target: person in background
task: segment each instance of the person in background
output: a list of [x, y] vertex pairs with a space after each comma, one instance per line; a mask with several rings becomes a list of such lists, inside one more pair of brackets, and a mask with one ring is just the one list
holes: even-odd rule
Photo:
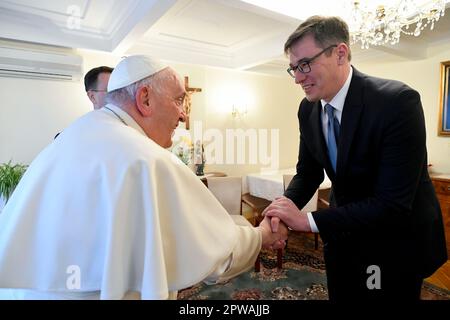
[[284, 247], [288, 229], [283, 225], [275, 234], [271, 230], [270, 221], [267, 217], [258, 227], [238, 225], [194, 173], [166, 148], [171, 147], [174, 130], [186, 117], [183, 104], [186, 93], [182, 82], [174, 70], [149, 57], [138, 55], [124, 58], [113, 71], [108, 86], [107, 105], [80, 118], [71, 125], [32, 162], [0, 216], [0, 288], [9, 288], [3, 290], [3, 298], [36, 299], [175, 299], [177, 291], [203, 281], [210, 283], [226, 280], [252, 268], [261, 247], [277, 249]]
[[[101, 108], [106, 104], [105, 100], [107, 91], [107, 87], [110, 76], [113, 70], [113, 68], [105, 66], [101, 66], [92, 69], [85, 74], [84, 81], [85, 89], [88, 97], [92, 103], [95, 111]], [[61, 132], [59, 132], [54, 136], [54, 140], [59, 136]]]
[[[340, 18], [313, 16], [304, 21], [289, 37], [284, 47], [290, 61], [288, 72], [302, 88], [306, 96], [300, 104], [298, 115], [300, 131], [300, 144], [296, 174], [282, 197], [274, 201], [265, 211], [266, 216], [278, 217], [294, 230], [309, 232], [319, 232], [324, 244], [323, 248], [326, 267], [329, 298], [336, 301], [401, 299], [419, 300], [423, 279], [434, 273], [447, 259], [442, 214], [427, 169], [427, 158], [425, 122], [419, 93], [403, 83], [365, 75], [352, 66], [348, 27]], [[330, 208], [313, 212], [300, 211], [316, 191], [324, 178], [323, 168], [332, 182]]]
[[107, 91], [107, 87], [110, 76], [113, 70], [113, 68], [106, 66], [101, 66], [92, 69], [85, 74], [84, 81], [85, 89], [88, 97], [92, 103], [95, 110], [102, 108], [106, 104], [105, 99]]

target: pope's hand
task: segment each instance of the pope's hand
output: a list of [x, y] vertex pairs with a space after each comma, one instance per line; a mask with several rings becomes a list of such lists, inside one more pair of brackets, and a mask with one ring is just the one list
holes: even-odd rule
[[271, 223], [270, 218], [265, 217], [258, 227], [262, 234], [262, 247], [265, 248], [277, 250], [275, 249], [281, 249], [285, 247], [287, 238], [288, 230], [284, 223], [279, 223], [278, 227], [276, 232], [272, 232]]

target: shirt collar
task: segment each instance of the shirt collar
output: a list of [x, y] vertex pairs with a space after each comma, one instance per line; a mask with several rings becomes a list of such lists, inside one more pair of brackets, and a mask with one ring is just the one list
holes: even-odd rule
[[324, 110], [324, 106], [328, 103], [334, 107], [338, 111], [342, 112], [347, 94], [349, 89], [350, 84], [353, 72], [353, 68], [350, 68], [350, 71], [346, 80], [344, 84], [336, 95], [335, 95], [331, 101], [327, 102], [325, 100], [321, 99], [322, 108], [322, 112]]
[[[127, 125], [135, 129], [139, 132], [145, 136], [147, 136], [144, 131], [134, 119], [126, 112], [120, 108], [112, 104], [107, 104], [106, 106], [113, 111], [125, 121], [126, 125]], [[101, 108], [100, 111], [103, 111], [112, 115], [115, 117], [117, 117], [115, 114], [106, 108]]]

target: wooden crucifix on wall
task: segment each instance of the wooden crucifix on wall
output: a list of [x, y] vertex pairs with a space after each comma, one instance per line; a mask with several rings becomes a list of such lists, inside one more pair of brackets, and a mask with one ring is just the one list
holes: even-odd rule
[[193, 94], [197, 92], [201, 92], [203, 90], [200, 88], [190, 88], [189, 85], [189, 80], [188, 76], [184, 76], [185, 84], [186, 95], [184, 101], [184, 106], [186, 114], [186, 129], [189, 130], [190, 126], [190, 116], [192, 101], [191, 99]]

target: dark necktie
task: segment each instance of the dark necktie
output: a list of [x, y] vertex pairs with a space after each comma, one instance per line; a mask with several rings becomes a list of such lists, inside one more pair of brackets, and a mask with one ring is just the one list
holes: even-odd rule
[[328, 117], [327, 128], [328, 134], [327, 132], [328, 143], [327, 141], [329, 157], [333, 168], [336, 173], [337, 148], [337, 143], [339, 136], [339, 132], [340, 128], [338, 120], [334, 116], [333, 112], [334, 108], [329, 104], [325, 104], [325, 111]]

